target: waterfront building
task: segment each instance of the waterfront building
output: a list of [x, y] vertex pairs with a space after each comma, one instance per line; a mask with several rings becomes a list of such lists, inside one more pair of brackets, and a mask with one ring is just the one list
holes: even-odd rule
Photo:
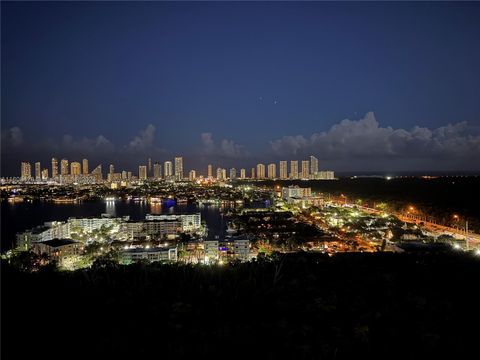
[[257, 175], [257, 179], [265, 179], [265, 165], [263, 164], [257, 164], [256, 171]]
[[48, 169], [46, 168], [42, 170], [41, 175], [41, 179], [45, 181], [48, 179]]
[[334, 171], [320, 171], [318, 174], [318, 179], [323, 180], [335, 180], [335, 176]]
[[21, 180], [30, 180], [32, 177], [31, 168], [31, 164], [28, 162], [22, 162], [21, 165]]
[[282, 190], [282, 197], [283, 199], [288, 201], [289, 199], [296, 198], [298, 199], [311, 196], [311, 188], [302, 188], [296, 185], [295, 186], [283, 187]]
[[183, 180], [184, 175], [183, 170], [183, 158], [181, 157], [175, 157], [175, 180], [179, 181]]
[[241, 170], [240, 168], [240, 179], [242, 179], [242, 180], [246, 178], [246, 169], [242, 168]]
[[157, 180], [161, 179], [162, 173], [161, 171], [162, 167], [160, 163], [159, 162], [155, 162], [155, 164], [153, 166], [153, 178]]
[[169, 248], [156, 247], [154, 248], [134, 248], [124, 249], [122, 253], [122, 258], [123, 262], [127, 264], [133, 262], [142, 260], [146, 260], [151, 262], [162, 261], [177, 261], [177, 247]]
[[109, 173], [113, 174], [115, 172], [114, 169], [114, 165], [112, 164], [110, 164], [109, 169]]
[[292, 160], [290, 163], [290, 179], [298, 179], [298, 161], [296, 160]]
[[310, 176], [309, 165], [310, 164], [308, 160], [305, 160], [301, 162], [302, 167], [301, 168], [301, 178], [304, 179], [309, 179]]
[[250, 259], [250, 241], [247, 239], [235, 239], [234, 242], [233, 246], [234, 254], [235, 258], [241, 261], [249, 261]]
[[275, 179], [276, 177], [276, 164], [272, 163], [268, 165], [268, 178], [271, 179]]
[[236, 179], [236, 170], [235, 168], [231, 168], [229, 172], [229, 178], [232, 180]]
[[51, 161], [52, 173], [52, 177], [55, 178], [58, 176], [58, 162], [57, 158], [53, 157]]
[[318, 172], [318, 159], [314, 156], [310, 156], [310, 173], [312, 176], [312, 178], [315, 178]]
[[143, 165], [140, 165], [139, 168], [139, 180], [146, 180], [147, 178], [147, 166]]
[[152, 159], [150, 158], [149, 157], [147, 163], [148, 167], [148, 171], [147, 175], [149, 178], [152, 173]]
[[68, 256], [79, 255], [83, 250], [83, 244], [77, 241], [70, 239], [61, 239], [57, 238], [51, 240], [35, 243], [32, 248], [33, 252], [37, 254], [46, 254], [52, 259], [56, 259], [60, 260]]
[[255, 179], [255, 168], [251, 168], [251, 179]]
[[173, 165], [171, 161], [165, 161], [164, 166], [164, 173], [165, 179], [171, 179], [171, 178], [173, 175]]
[[73, 162], [70, 164], [71, 168], [71, 175], [76, 176], [80, 175], [81, 173], [81, 164], [78, 162]]
[[215, 263], [218, 261], [219, 257], [219, 242], [216, 240], [205, 240], [204, 243], [204, 263], [206, 264]]
[[35, 165], [35, 180], [41, 180], [41, 164], [40, 162], [36, 162]]
[[92, 172], [92, 173], [98, 182], [102, 180], [103, 178], [102, 170], [102, 166], [100, 163]]
[[68, 159], [62, 159], [60, 165], [60, 174], [63, 175], [68, 175], [69, 173], [69, 163]]
[[195, 181], [196, 177], [196, 171], [194, 170], [190, 170], [189, 175], [189, 181]]
[[280, 173], [279, 175], [280, 179], [284, 180], [288, 178], [288, 162], [284, 160], [282, 161], [280, 161], [279, 165]]
[[216, 176], [218, 181], [219, 180], [226, 180], [226, 169], [220, 168], [218, 168], [217, 171]]
[[194, 214], [147, 214], [145, 218], [146, 221], [164, 221], [175, 220], [180, 222], [180, 227], [182, 232], [188, 232], [197, 231], [201, 229], [201, 213], [196, 213]]
[[213, 167], [210, 163], [207, 168], [207, 175], [208, 179], [212, 179], [213, 177]]
[[89, 164], [88, 159], [83, 159], [82, 161], [82, 165], [83, 175], [88, 175], [89, 173]]

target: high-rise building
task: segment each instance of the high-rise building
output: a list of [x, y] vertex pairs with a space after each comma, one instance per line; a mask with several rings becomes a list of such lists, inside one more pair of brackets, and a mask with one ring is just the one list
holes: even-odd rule
[[246, 169], [242, 168], [240, 171], [240, 179], [245, 179], [246, 177]]
[[265, 179], [265, 165], [263, 164], [257, 164], [257, 179]]
[[213, 176], [213, 167], [210, 163], [207, 168], [207, 176], [210, 180]]
[[296, 160], [292, 160], [290, 163], [290, 179], [298, 179], [298, 161]]
[[301, 171], [301, 178], [304, 179], [308, 179], [309, 177], [310, 172], [309, 171], [309, 164], [310, 164], [308, 160], [304, 160], [300, 163], [302, 164]]
[[268, 178], [271, 179], [275, 179], [276, 177], [276, 164], [272, 163], [268, 165]]
[[316, 157], [312, 156], [310, 156], [310, 174], [313, 175], [312, 178], [315, 178], [318, 172], [318, 160]]
[[121, 174], [122, 174], [121, 176], [122, 180], [127, 180], [127, 171], [123, 170]]
[[114, 169], [114, 165], [112, 164], [110, 164], [109, 169], [109, 173], [112, 174], [115, 172]]
[[217, 171], [217, 180], [226, 180], [226, 169], [220, 168], [218, 168]]
[[88, 175], [89, 173], [89, 164], [88, 159], [83, 159], [82, 161], [82, 165], [83, 175]]
[[60, 171], [61, 175], [68, 175], [69, 173], [69, 163], [67, 159], [63, 159], [61, 160]]
[[41, 164], [40, 162], [36, 162], [35, 165], [35, 180], [41, 180]]
[[143, 165], [140, 165], [139, 168], [139, 180], [146, 180], [147, 178], [147, 166]]
[[41, 179], [43, 180], [47, 180], [48, 178], [48, 169], [46, 168], [42, 170], [41, 173]]
[[232, 181], [233, 180], [236, 178], [236, 170], [235, 168], [231, 168], [229, 172], [229, 177]]
[[150, 158], [148, 158], [148, 175], [149, 177], [152, 172], [152, 159]]
[[153, 166], [153, 176], [155, 180], [161, 179], [161, 169], [162, 167], [160, 163], [159, 162], [155, 162]]
[[131, 171], [128, 171], [127, 174], [127, 179], [130, 180], [131, 180], [133, 176]]
[[21, 165], [21, 180], [29, 180], [32, 178], [31, 169], [31, 164], [28, 162], [22, 162]]
[[196, 177], [196, 171], [194, 170], [190, 170], [189, 175], [189, 181], [195, 181]]
[[52, 177], [54, 178], [58, 176], [58, 162], [57, 158], [52, 158], [51, 162], [52, 170]]
[[100, 163], [92, 172], [91, 174], [95, 176], [96, 180], [99, 181], [103, 179], [102, 166]]
[[173, 165], [171, 161], [165, 161], [164, 166], [164, 175], [165, 179], [169, 179], [172, 177], [173, 173]]
[[279, 165], [279, 178], [283, 180], [288, 178], [288, 162], [284, 160], [285, 161], [280, 161]]
[[175, 178], [178, 182], [178, 180], [183, 180], [183, 158], [181, 157], [175, 157]]
[[251, 168], [251, 179], [255, 179], [255, 168]]
[[78, 162], [72, 162], [71, 165], [71, 175], [80, 175], [81, 173], [81, 164]]

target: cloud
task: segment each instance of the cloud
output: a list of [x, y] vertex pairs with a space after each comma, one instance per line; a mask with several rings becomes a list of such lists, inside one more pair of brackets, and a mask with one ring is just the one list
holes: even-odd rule
[[222, 158], [236, 159], [245, 157], [249, 154], [245, 151], [243, 146], [236, 143], [232, 140], [222, 139], [219, 144], [215, 144], [212, 133], [201, 133], [202, 151], [203, 155], [213, 155]]
[[439, 161], [472, 159], [480, 157], [480, 136], [470, 135], [468, 126], [466, 122], [460, 122], [433, 129], [417, 126], [410, 130], [382, 127], [376, 119], [372, 111], [359, 120], [350, 120], [346, 119], [334, 125], [326, 132], [315, 133], [308, 138], [301, 136], [286, 136], [270, 143], [272, 151], [278, 155], [304, 155], [315, 154], [325, 160], [352, 159], [369, 159], [373, 161], [377, 159], [400, 159], [404, 160], [413, 159], [427, 159]]
[[18, 127], [16, 126], [2, 131], [1, 141], [7, 146], [17, 147], [21, 146], [24, 142], [24, 138], [23, 131]]
[[156, 129], [154, 125], [150, 124], [143, 130], [140, 130], [139, 135], [135, 136], [133, 140], [132, 139], [128, 145], [128, 149], [133, 152], [143, 152], [154, 148], [154, 144]]
[[70, 135], [63, 135], [62, 141], [60, 149], [65, 152], [71, 153], [86, 154], [91, 154], [101, 152], [106, 153], [112, 153], [115, 149], [115, 145], [102, 135], [100, 135], [94, 138], [89, 138], [85, 137], [78, 139], [76, 139]]

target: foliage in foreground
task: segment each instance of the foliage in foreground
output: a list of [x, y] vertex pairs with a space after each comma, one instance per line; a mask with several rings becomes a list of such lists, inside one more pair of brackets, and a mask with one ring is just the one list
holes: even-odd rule
[[135, 264], [126, 266], [105, 262], [95, 264], [92, 268], [69, 272], [62, 272], [46, 269], [30, 273], [19, 271], [4, 263], [2, 269], [2, 312], [3, 318], [2, 351], [5, 358], [25, 358], [32, 355], [64, 358], [68, 353], [77, 356], [116, 358], [221, 358], [310, 359], [383, 358], [428, 358], [451, 355], [460, 358], [475, 347], [476, 333], [469, 330], [467, 323], [479, 323], [478, 307], [480, 296], [472, 290], [477, 284], [480, 273], [480, 261], [472, 255], [457, 254], [345, 254], [332, 257], [308, 254], [295, 254], [264, 259], [254, 262], [220, 267], [168, 264]]

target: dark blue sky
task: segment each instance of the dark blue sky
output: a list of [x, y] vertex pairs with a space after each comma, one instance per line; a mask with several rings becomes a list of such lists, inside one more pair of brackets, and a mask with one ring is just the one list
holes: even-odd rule
[[[373, 170], [452, 169], [457, 166], [479, 170], [480, 166], [458, 161], [480, 153], [480, 3], [320, 3], [230, 3], [157, 3], [48, 3], [2, 2], [2, 174], [18, 175], [20, 158], [31, 161], [45, 161], [52, 156], [89, 157], [94, 161], [113, 161], [134, 169], [148, 155], [163, 161], [175, 153], [185, 154], [188, 167], [201, 166], [208, 162], [226, 166], [251, 166], [258, 161], [298, 158], [314, 152], [326, 166], [341, 170], [353, 169], [364, 161]], [[339, 139], [329, 129], [348, 117], [357, 131], [369, 126], [374, 130]], [[441, 127], [465, 121], [446, 138]], [[406, 151], [413, 144], [427, 155], [419, 157]], [[412, 135], [414, 126], [425, 128], [432, 134]], [[388, 127], [405, 130], [406, 134], [388, 133]], [[336, 151], [347, 142], [352, 149]], [[377, 120], [367, 121], [371, 110]], [[314, 141], [311, 135], [327, 132]], [[375, 148], [379, 141], [387, 143], [380, 149]], [[398, 137], [409, 143], [397, 145]], [[342, 134], [354, 131], [347, 125]], [[88, 153], [97, 145], [98, 154]]]

